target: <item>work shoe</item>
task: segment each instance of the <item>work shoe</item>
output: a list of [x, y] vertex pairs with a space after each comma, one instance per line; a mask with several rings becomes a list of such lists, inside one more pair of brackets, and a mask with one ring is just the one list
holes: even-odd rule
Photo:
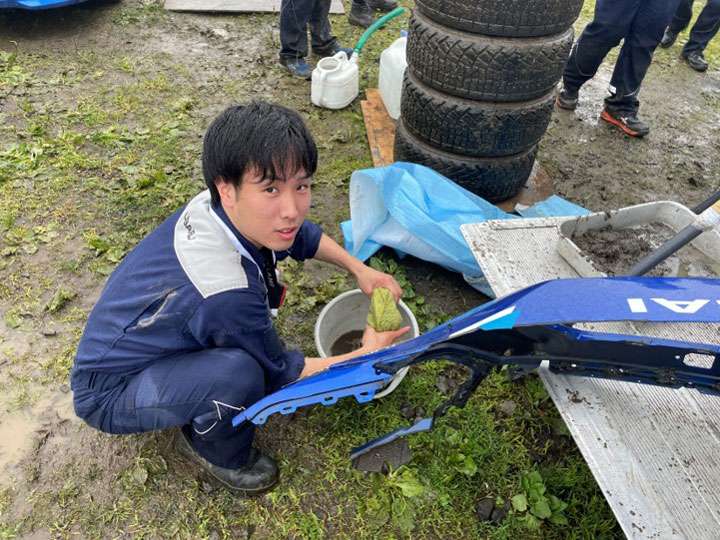
[[362, 27], [367, 28], [374, 24], [376, 20], [372, 15], [372, 11], [366, 2], [361, 0], [361, 1], [354, 0], [352, 3], [350, 12], [348, 16], [348, 22], [351, 24]]
[[292, 76], [308, 80], [310, 80], [312, 75], [312, 68], [307, 63], [304, 58], [280, 57], [279, 62]]
[[396, 8], [398, 4], [396, 1], [390, 0], [367, 0], [367, 3], [371, 9], [388, 12]]
[[573, 91], [566, 89], [568, 88], [563, 88], [557, 95], [556, 100], [556, 104], [559, 108], [567, 110], [574, 110], [577, 108], [579, 97], [579, 91]]
[[681, 56], [691, 68], [698, 72], [702, 72], [706, 71], [708, 67], [708, 63], [705, 59], [701, 51], [693, 51], [687, 54], [683, 53]]
[[663, 48], [668, 48], [672, 46], [675, 42], [678, 36], [678, 33], [673, 31], [668, 27], [665, 31], [663, 36], [659, 44]]
[[636, 113], [624, 113], [612, 110], [606, 105], [601, 114], [601, 119], [617, 126], [628, 135], [635, 137], [641, 138], [648, 134], [651, 128], [637, 118]]
[[177, 450], [190, 461], [199, 466], [213, 479], [232, 491], [245, 495], [252, 495], [259, 494], [268, 490], [276, 484], [279, 478], [278, 468], [274, 460], [254, 448], [251, 449], [249, 459], [245, 466], [237, 469], [227, 469], [211, 464], [194, 450], [187, 435], [185, 426], [179, 431], [176, 443]]
[[324, 57], [333, 56], [343, 50], [346, 54], [349, 59], [353, 53], [353, 49], [348, 47], [342, 47], [336, 43], [329, 47], [313, 47], [312, 50], [314, 54]]

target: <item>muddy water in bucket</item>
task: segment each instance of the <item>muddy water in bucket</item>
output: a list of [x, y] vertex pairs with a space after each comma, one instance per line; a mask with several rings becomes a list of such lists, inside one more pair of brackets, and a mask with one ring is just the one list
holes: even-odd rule
[[[360, 290], [356, 289], [342, 294], [331, 301], [321, 312], [315, 325], [315, 342], [319, 355], [324, 357], [347, 353], [360, 347], [370, 305], [370, 301]], [[414, 316], [407, 306], [400, 300], [398, 307], [403, 318], [403, 325], [411, 326], [411, 331], [400, 338], [397, 343], [419, 336], [419, 329]]]
[[335, 340], [330, 349], [330, 355], [335, 356], [345, 354], [353, 351], [359, 348], [362, 344], [363, 330], [352, 330], [340, 336]]

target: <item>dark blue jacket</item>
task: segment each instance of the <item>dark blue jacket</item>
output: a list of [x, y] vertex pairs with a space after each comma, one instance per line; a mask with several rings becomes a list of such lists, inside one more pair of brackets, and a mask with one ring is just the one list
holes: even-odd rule
[[[298, 378], [304, 366], [304, 357], [299, 351], [287, 351], [277, 337], [267, 302], [267, 289], [259, 270], [264, 263], [259, 250], [237, 232], [221, 207], [211, 207], [209, 191], [197, 195], [186, 207], [175, 213], [137, 245], [124, 259], [109, 278], [101, 295], [90, 315], [77, 351], [74, 370], [129, 375], [139, 372], [158, 358], [215, 347], [239, 348], [251, 355], [266, 373], [266, 390], [271, 391]], [[322, 231], [317, 225], [307, 221], [300, 228], [293, 246], [286, 252], [275, 253], [278, 260], [288, 256], [300, 260], [313, 257], [318, 248]], [[234, 234], [252, 260], [237, 250], [227, 234]], [[228, 227], [223, 228], [217, 217]]]

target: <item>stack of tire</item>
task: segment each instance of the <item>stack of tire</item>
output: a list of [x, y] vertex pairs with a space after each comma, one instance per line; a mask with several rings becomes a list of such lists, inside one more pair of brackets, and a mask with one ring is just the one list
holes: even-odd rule
[[427, 166], [493, 203], [515, 195], [526, 182], [532, 170], [538, 143], [545, 132], [550, 121], [557, 85], [572, 45], [573, 33], [572, 26], [582, 7], [582, 0], [416, 0], [416, 8], [410, 17], [407, 48], [407, 67], [402, 91], [401, 114], [397, 124], [393, 159]]

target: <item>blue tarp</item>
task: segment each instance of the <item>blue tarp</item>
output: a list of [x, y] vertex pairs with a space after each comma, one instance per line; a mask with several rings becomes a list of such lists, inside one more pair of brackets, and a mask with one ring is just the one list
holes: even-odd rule
[[[460, 230], [460, 225], [498, 219], [514, 219], [519, 216], [507, 213], [429, 168], [419, 165], [400, 162], [385, 167], [356, 171], [351, 175], [350, 190], [350, 206], [351, 220], [341, 223], [346, 249], [361, 260], [366, 260], [383, 246], [393, 247], [402, 255], [409, 254], [463, 274], [467, 282], [489, 296], [494, 296]], [[521, 211], [524, 217], [572, 216], [585, 214], [590, 212], [555, 195], [546, 200]]]

